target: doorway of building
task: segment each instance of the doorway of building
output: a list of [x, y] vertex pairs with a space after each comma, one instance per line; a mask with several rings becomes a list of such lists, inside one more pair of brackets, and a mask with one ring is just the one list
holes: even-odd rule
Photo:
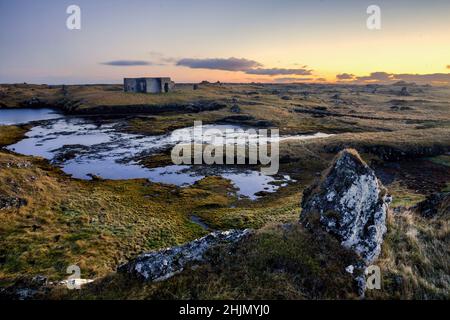
[[164, 85], [164, 91], [165, 93], [169, 92], [169, 85], [170, 84], [166, 83]]

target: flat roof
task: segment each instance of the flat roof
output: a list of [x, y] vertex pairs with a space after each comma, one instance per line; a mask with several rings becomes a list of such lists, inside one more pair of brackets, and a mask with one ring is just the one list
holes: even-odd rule
[[134, 77], [132, 78], [123, 78], [126, 79], [170, 79], [170, 77]]

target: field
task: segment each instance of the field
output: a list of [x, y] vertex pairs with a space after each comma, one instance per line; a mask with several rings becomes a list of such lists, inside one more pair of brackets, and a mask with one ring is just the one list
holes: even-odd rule
[[[31, 126], [0, 126], [0, 205], [4, 205], [0, 211], [0, 287], [5, 288], [31, 282], [33, 277], [41, 275], [54, 282], [66, 279], [66, 266], [73, 264], [80, 265], [83, 277], [97, 280], [78, 292], [71, 292], [59, 286], [47, 288], [40, 296], [55, 298], [219, 299], [217, 298], [272, 299], [358, 298], [344, 269], [352, 254], [341, 248], [335, 239], [325, 233], [317, 240], [300, 226], [285, 229], [285, 224], [298, 221], [302, 192], [330, 162], [340, 149], [354, 147], [372, 167], [394, 198], [388, 221], [388, 230], [379, 264], [383, 273], [383, 290], [368, 293], [366, 297], [376, 299], [449, 298], [450, 278], [449, 207], [448, 196], [434, 217], [422, 217], [415, 206], [435, 193], [449, 194], [450, 181], [450, 88], [399, 83], [394, 85], [342, 85], [200, 84], [196, 91], [191, 85], [179, 85], [173, 93], [157, 95], [123, 93], [120, 85], [53, 86], [20, 84], [0, 86], [0, 108], [47, 107], [57, 108], [70, 116], [81, 115], [104, 121], [119, 121], [121, 131], [146, 135], [167, 133], [174, 129], [193, 125], [194, 119], [207, 123], [232, 123], [261, 128], [279, 128], [282, 135], [324, 132], [335, 136], [304, 141], [288, 140], [280, 145], [281, 173], [290, 175], [296, 182], [253, 201], [238, 198], [232, 184], [223, 178], [211, 176], [184, 188], [141, 180], [78, 180], [70, 177], [44, 159], [19, 155], [1, 148], [21, 139]], [[144, 284], [115, 273], [117, 266], [143, 252], [184, 243], [206, 234], [207, 230], [192, 221], [192, 216], [199, 217], [212, 229], [253, 228], [257, 232], [230, 257], [220, 248], [212, 253], [214, 262], [157, 284]], [[168, 161], [167, 151], [156, 156], [141, 159], [144, 165], [157, 166]], [[406, 86], [410, 95], [400, 95], [401, 89]]]

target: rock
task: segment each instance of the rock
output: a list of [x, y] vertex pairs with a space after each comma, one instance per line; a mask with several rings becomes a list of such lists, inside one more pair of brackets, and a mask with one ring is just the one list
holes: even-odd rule
[[13, 209], [17, 209], [23, 206], [27, 205], [27, 203], [26, 199], [24, 199], [17, 197], [11, 197], [4, 194], [0, 193], [0, 211], [2, 210]]
[[21, 106], [26, 107], [32, 108], [39, 107], [43, 107], [47, 105], [48, 104], [44, 101], [41, 101], [40, 99], [36, 97], [33, 97], [30, 99], [22, 101]]
[[33, 277], [31, 281], [38, 286], [43, 286], [47, 285], [48, 279], [48, 278], [42, 275], [38, 275], [34, 277]]
[[440, 193], [435, 193], [429, 196], [423, 201], [417, 204], [415, 207], [422, 216], [426, 218], [432, 218], [438, 215], [450, 214], [450, 192], [444, 192]]
[[103, 178], [97, 175], [90, 173], [86, 175], [91, 178], [92, 181], [102, 181], [103, 179]]
[[350, 265], [345, 268], [346, 272], [349, 272], [347, 273], [353, 274], [353, 273], [355, 269], [356, 268], [352, 265]]
[[84, 145], [76, 144], [74, 145], [63, 145], [61, 148], [57, 149], [51, 151], [55, 153], [55, 155], [52, 161], [53, 162], [57, 164], [73, 159], [78, 155], [86, 152], [89, 151], [89, 147]]
[[3, 288], [0, 288], [0, 300], [24, 300], [39, 299], [39, 297], [45, 295], [49, 288], [48, 286], [49, 284], [47, 277], [42, 275], [38, 275], [32, 278], [26, 277], [20, 277], [12, 284]]
[[303, 98], [307, 100], [311, 94], [310, 92], [304, 91], [306, 92], [302, 92], [299, 94], [303, 95]]
[[16, 290], [11, 292], [5, 291], [1, 293], [1, 296], [4, 296], [10, 298], [8, 299], [21, 300], [29, 300], [34, 298], [34, 297], [38, 292], [37, 290], [30, 288], [20, 288]]
[[251, 233], [251, 230], [246, 229], [244, 230], [232, 230], [220, 232], [219, 231], [213, 232], [204, 237], [192, 241], [186, 244], [152, 252], [142, 254], [135, 259], [123, 265], [119, 266], [118, 271], [131, 274], [146, 281], [160, 281], [165, 280], [181, 272], [190, 264], [200, 263], [206, 261], [205, 253], [211, 248], [220, 244], [229, 244], [238, 242]]
[[283, 100], [291, 100], [293, 99], [289, 96], [285, 95], [280, 98]]
[[7, 161], [5, 162], [0, 162], [0, 168], [4, 167], [5, 168], [16, 168], [18, 169], [29, 168], [32, 166], [30, 162], [26, 161]]
[[344, 247], [354, 251], [361, 259], [364, 265], [368, 266], [378, 257], [386, 230], [386, 218], [389, 204], [391, 199], [371, 168], [363, 161], [355, 150], [347, 149], [340, 152], [332, 165], [321, 179], [306, 190], [303, 197], [302, 206], [302, 212], [300, 220], [306, 227], [312, 228], [314, 219], [318, 219], [318, 224], [339, 239]]
[[407, 87], [402, 87], [402, 88], [399, 94], [401, 96], [409, 96], [411, 95], [408, 90]]
[[240, 113], [241, 111], [240, 107], [236, 104], [235, 104], [231, 107], [230, 111], [234, 113]]
[[331, 99], [336, 100], [342, 99], [341, 98], [341, 97], [339, 93], [337, 93], [331, 97]]

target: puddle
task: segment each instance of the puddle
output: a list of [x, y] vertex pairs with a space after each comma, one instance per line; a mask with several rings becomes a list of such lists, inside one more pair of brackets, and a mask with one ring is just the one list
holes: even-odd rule
[[191, 215], [190, 218], [191, 222], [192, 222], [198, 225], [203, 229], [208, 231], [212, 231], [212, 230], [200, 217], [193, 215]]
[[[210, 175], [218, 175], [230, 180], [238, 189], [238, 194], [242, 197], [257, 199], [260, 192], [275, 192], [280, 186], [284, 186], [291, 180], [289, 176], [265, 176], [257, 169], [249, 169], [225, 166], [187, 165], [171, 165], [155, 168], [146, 168], [139, 164], [135, 159], [153, 154], [171, 147], [176, 143], [192, 143], [192, 127], [176, 130], [171, 135], [145, 136], [120, 132], [114, 129], [117, 124], [111, 123], [94, 123], [82, 118], [60, 118], [35, 126], [27, 133], [26, 138], [13, 145], [6, 147], [10, 150], [25, 155], [40, 156], [47, 159], [75, 178], [84, 179], [91, 179], [93, 175], [106, 179], [127, 179], [144, 178], [154, 182], [183, 186], [190, 185], [203, 178]], [[204, 125], [203, 130], [214, 128], [222, 132], [225, 138], [229, 137], [226, 129], [237, 129], [242, 127], [234, 125]], [[291, 139], [317, 137], [317, 134], [307, 136], [285, 137]], [[245, 133], [234, 133], [233, 134], [243, 139]], [[43, 112], [36, 114], [38, 118], [47, 113]], [[29, 114], [25, 112], [25, 118], [29, 120]], [[1, 118], [5, 110], [0, 110]], [[16, 123], [22, 120], [16, 118]], [[252, 139], [258, 136], [247, 137]], [[205, 142], [210, 138], [206, 137]]]
[[32, 121], [37, 121], [54, 119], [61, 118], [62, 115], [51, 109], [41, 109], [43, 108], [35, 109], [30, 108], [28, 109], [0, 109], [0, 125], [12, 125], [23, 124], [28, 123]]

